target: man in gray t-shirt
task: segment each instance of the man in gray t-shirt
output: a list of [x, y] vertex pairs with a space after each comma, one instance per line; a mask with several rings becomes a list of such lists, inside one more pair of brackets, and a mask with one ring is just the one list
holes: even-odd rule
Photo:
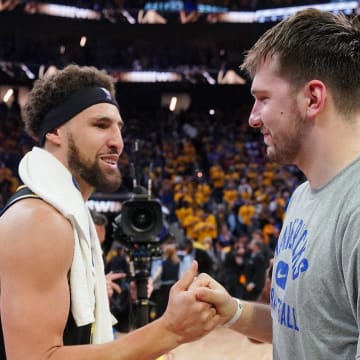
[[[307, 182], [300, 186], [293, 194], [276, 248], [270, 299], [273, 323], [273, 336], [275, 359], [353, 359], [357, 349], [359, 315], [357, 309], [360, 304], [357, 293], [360, 276], [359, 232], [360, 226], [360, 157], [338, 174], [322, 187], [314, 191]], [[333, 194], [342, 194], [338, 198]]]
[[288, 207], [275, 252], [270, 299], [270, 305], [232, 300], [222, 287], [205, 275], [200, 276], [191, 288], [199, 287], [197, 295], [199, 299], [213, 304], [220, 315], [224, 316], [232, 328], [252, 338], [273, 343], [274, 359], [285, 360], [298, 360], [360, 359], [359, 332], [360, 301], [358, 287], [360, 276], [360, 97], [360, 22], [358, 18], [351, 18], [314, 9], [306, 9], [295, 14], [282, 21], [267, 31], [246, 54], [242, 68], [247, 70], [252, 79], [251, 91], [254, 98], [254, 103], [249, 119], [250, 126], [259, 130], [263, 136], [269, 159], [280, 164], [295, 164], [308, 179], [294, 192]]

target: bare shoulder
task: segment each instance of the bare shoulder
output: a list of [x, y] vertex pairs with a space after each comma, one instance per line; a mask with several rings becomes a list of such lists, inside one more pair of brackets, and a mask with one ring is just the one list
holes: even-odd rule
[[72, 261], [74, 244], [72, 227], [68, 221], [50, 205], [39, 199], [24, 199], [11, 206], [0, 219], [0, 304], [1, 318], [8, 358], [15, 359], [45, 359], [45, 353], [62, 343], [63, 333], [69, 311], [70, 297], [68, 275]]
[[73, 251], [73, 234], [72, 227], [68, 220], [58, 212], [55, 208], [43, 201], [38, 199], [26, 199], [18, 202], [9, 208], [0, 219], [0, 271], [5, 266], [11, 266], [15, 260], [16, 265], [33, 266], [37, 262], [47, 265], [51, 265], [63, 267], [70, 267]]

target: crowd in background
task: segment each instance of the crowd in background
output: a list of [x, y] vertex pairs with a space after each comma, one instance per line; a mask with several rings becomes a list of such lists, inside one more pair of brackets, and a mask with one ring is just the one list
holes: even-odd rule
[[[150, 70], [155, 71], [181, 71], [194, 67], [212, 69], [219, 69], [230, 62], [240, 62], [231, 60], [232, 55], [220, 41], [216, 44], [183, 43], [174, 39], [165, 40], [148, 44], [133, 40], [123, 41], [115, 47], [109, 47], [107, 42], [99, 43], [90, 41], [86, 48], [79, 47], [77, 43], [78, 39], [74, 39], [71, 43], [68, 39], [63, 42], [67, 44], [66, 50], [61, 54], [61, 39], [40, 41], [32, 39], [18, 38], [14, 43], [13, 34], [0, 38], [0, 61], [18, 63], [26, 62], [32, 68], [37, 68], [41, 65], [61, 67], [70, 62], [86, 65], [90, 64], [101, 68], [128, 71]], [[6, 71], [6, 68], [0, 70]]]

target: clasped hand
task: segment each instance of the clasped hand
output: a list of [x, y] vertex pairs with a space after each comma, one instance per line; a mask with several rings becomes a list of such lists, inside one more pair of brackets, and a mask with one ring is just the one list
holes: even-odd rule
[[234, 315], [237, 305], [235, 301], [222, 286], [207, 274], [201, 274], [196, 277], [198, 266], [195, 260], [190, 269], [173, 286], [170, 291], [167, 309], [161, 319], [167, 329], [177, 336], [177, 343], [180, 344], [187, 342], [193, 341], [205, 335], [211, 331], [216, 327], [225, 323]]

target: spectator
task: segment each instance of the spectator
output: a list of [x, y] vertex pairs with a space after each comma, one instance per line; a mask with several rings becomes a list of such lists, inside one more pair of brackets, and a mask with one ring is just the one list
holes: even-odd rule
[[169, 295], [171, 287], [175, 284], [179, 277], [179, 267], [180, 261], [177, 255], [177, 251], [175, 245], [169, 244], [165, 246], [161, 265], [157, 268], [157, 272], [154, 276], [153, 281], [155, 283], [159, 283], [159, 290], [155, 300], [156, 302], [156, 316], [159, 317], [164, 313], [168, 304]]

